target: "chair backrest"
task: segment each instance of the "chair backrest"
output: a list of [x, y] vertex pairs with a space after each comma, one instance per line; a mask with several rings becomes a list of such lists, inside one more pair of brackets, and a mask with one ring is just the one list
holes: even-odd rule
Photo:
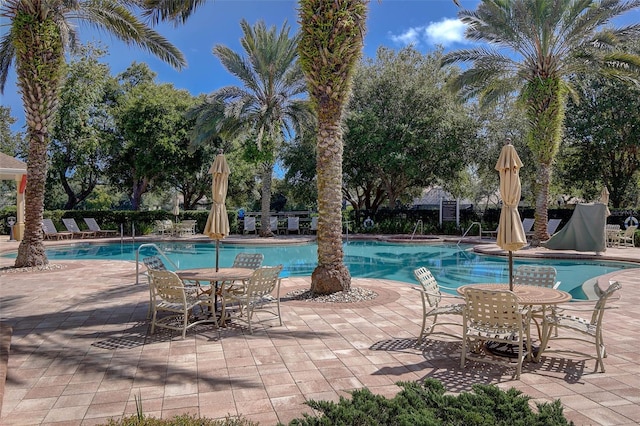
[[311, 218], [310, 229], [310, 230], [317, 231], [318, 227], [318, 218], [319, 217], [315, 216]]
[[159, 298], [168, 303], [186, 304], [186, 296], [183, 282], [178, 275], [171, 271], [165, 270], [152, 270], [149, 270], [150, 282], [155, 304], [155, 298]]
[[422, 267], [414, 270], [414, 275], [420, 284], [424, 292], [423, 296], [431, 307], [437, 307], [441, 299], [441, 294], [439, 286], [436, 280], [428, 268]]
[[526, 285], [542, 287], [555, 288], [556, 286], [556, 279], [557, 273], [556, 269], [550, 266], [530, 265], [521, 265], [516, 268], [513, 278], [513, 283], [516, 285]]
[[264, 257], [264, 255], [260, 253], [238, 253], [235, 258], [232, 267], [236, 268], [240, 268], [257, 269], [261, 267]]
[[590, 323], [591, 325], [600, 326], [604, 313], [607, 301], [615, 292], [621, 288], [621, 286], [618, 281], [610, 282], [609, 287], [604, 291], [600, 295], [593, 312]]
[[270, 217], [270, 230], [272, 231], [276, 231], [278, 227], [278, 218], [274, 216]]
[[63, 223], [67, 229], [68, 230], [72, 232], [81, 232], [74, 218], [62, 218]]
[[299, 228], [299, 218], [297, 217], [288, 217], [287, 220], [287, 229], [290, 230], [298, 230]]
[[606, 224], [606, 230], [609, 231], [619, 231], [620, 229], [620, 225], [616, 224]]
[[525, 233], [531, 232], [535, 221], [533, 218], [526, 218], [522, 220], [523, 228]]
[[58, 232], [52, 220], [53, 219], [48, 219], [44, 218], [42, 222], [42, 227], [45, 233], [48, 234], [57, 234]]
[[244, 221], [244, 230], [247, 231], [251, 231], [251, 232], [256, 230], [256, 221], [255, 217], [249, 217], [245, 216]]
[[142, 259], [142, 260], [144, 264], [147, 268], [149, 270], [167, 270], [166, 266], [161, 259], [157, 256], [150, 256]]
[[278, 265], [271, 267], [260, 267], [254, 271], [246, 287], [246, 293], [248, 296], [257, 298], [270, 294], [275, 288], [279, 281], [279, 275], [284, 265]]
[[492, 331], [506, 333], [510, 331], [520, 330], [522, 327], [522, 316], [515, 293], [505, 290], [506, 291], [485, 290], [477, 288], [466, 288], [464, 295], [466, 304], [464, 313], [465, 321], [475, 327], [486, 329]]
[[561, 219], [549, 219], [548, 222], [547, 227], [547, 231], [550, 236], [554, 234], [559, 226], [561, 222]]
[[89, 230], [96, 232], [100, 232], [101, 230], [100, 226], [97, 223], [95, 219], [96, 218], [83, 218]]
[[636, 231], [638, 227], [636, 226], [628, 226], [625, 230], [623, 236], [626, 237], [632, 237]]

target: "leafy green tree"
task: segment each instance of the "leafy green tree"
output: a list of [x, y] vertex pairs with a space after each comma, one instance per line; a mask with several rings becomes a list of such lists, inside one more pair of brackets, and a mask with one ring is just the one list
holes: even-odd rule
[[4, 153], [11, 156], [15, 156], [17, 154], [22, 138], [21, 134], [12, 132], [11, 125], [16, 123], [17, 119], [11, 115], [11, 111], [10, 107], [0, 106], [0, 152]]
[[67, 201], [63, 207], [68, 210], [74, 208], [91, 194], [103, 175], [107, 153], [103, 140], [106, 136], [105, 132], [111, 127], [111, 119], [105, 103], [105, 97], [108, 83], [111, 78], [109, 66], [98, 61], [106, 54], [101, 49], [88, 45], [81, 48], [68, 65], [64, 83], [60, 91], [60, 100], [57, 114], [51, 133], [51, 142], [50, 146], [51, 160], [50, 172], [66, 193]]
[[365, 29], [368, 0], [299, 0], [299, 19], [302, 28], [299, 49], [300, 62], [306, 76], [308, 89], [317, 118], [318, 130], [316, 157], [319, 220], [318, 227], [318, 265], [312, 274], [311, 290], [322, 295], [350, 289], [351, 277], [344, 263], [344, 252], [342, 246], [342, 172], [343, 142], [342, 119], [350, 93], [356, 65], [361, 56]]
[[636, 85], [599, 78], [583, 78], [578, 86], [579, 102], [569, 102], [567, 108], [566, 128], [565, 139], [559, 155], [562, 180], [581, 190], [581, 195], [587, 199], [597, 199], [604, 184], [610, 192], [610, 205], [617, 208], [634, 208], [638, 195], [637, 185], [640, 173], [640, 90]]
[[[476, 132], [476, 125], [461, 103], [444, 87], [447, 80], [457, 73], [457, 69], [441, 67], [442, 49], [424, 56], [412, 47], [396, 51], [385, 48], [379, 48], [375, 59], [366, 59], [355, 74], [353, 95], [347, 110], [344, 163], [345, 173], [345, 192], [348, 199], [354, 199], [350, 188], [356, 188], [357, 198], [364, 198], [364, 208], [376, 210], [384, 200], [389, 208], [394, 208], [398, 202], [406, 202], [422, 188], [437, 183], [444, 175], [450, 181], [463, 170], [472, 157], [471, 153]], [[357, 209], [363, 203], [352, 203]]]
[[[145, 65], [134, 64], [133, 68], [124, 73], [124, 89], [113, 112], [116, 130], [110, 150], [108, 173], [111, 183], [130, 194], [131, 207], [136, 211], [140, 208], [142, 196], [150, 190], [158, 190], [170, 183], [170, 176], [174, 177], [182, 171], [194, 166], [199, 170], [203, 163], [200, 154], [190, 156], [188, 152], [191, 132], [194, 122], [186, 117], [186, 112], [195, 105], [196, 99], [184, 90], [177, 90], [170, 84], [158, 84], [148, 81], [147, 77], [141, 78], [137, 77], [148, 75]], [[135, 83], [129, 86], [132, 76]]]
[[620, 28], [611, 27], [613, 19], [640, 6], [640, 1], [609, 0], [605, 2], [594, 0], [482, 0], [476, 11], [462, 10], [458, 16], [467, 25], [466, 36], [470, 39], [489, 43], [494, 46], [453, 51], [445, 56], [445, 63], [472, 62], [471, 66], [452, 82], [452, 87], [459, 90], [467, 98], [478, 97], [482, 105], [490, 103], [504, 94], [517, 91], [528, 122], [526, 140], [536, 162], [536, 177], [534, 182], [535, 206], [534, 245], [548, 238], [547, 229], [549, 194], [553, 164], [562, 139], [566, 99], [573, 89], [568, 78], [576, 74], [599, 74], [606, 77], [637, 78], [640, 56], [619, 49], [622, 43], [637, 37], [640, 32], [640, 23]]
[[76, 30], [79, 26], [71, 20], [97, 28], [115, 36], [126, 43], [140, 46], [176, 68], [180, 68], [185, 65], [184, 58], [178, 49], [136, 17], [135, 13], [142, 4], [138, 2], [122, 2], [114, 0], [95, 1], [81, 0], [72, 2], [61, 0], [42, 1], [28, 0], [8, 0], [0, 2], [0, 16], [8, 20], [8, 29], [0, 39], [0, 92], [3, 92], [10, 66], [15, 62], [18, 86], [22, 96], [27, 129], [26, 136], [28, 143], [27, 180], [25, 198], [25, 222], [24, 237], [19, 246], [15, 266], [20, 267], [40, 265], [48, 263], [43, 244], [42, 222], [44, 203], [44, 194], [48, 163], [47, 153], [51, 128], [58, 104], [60, 86], [63, 78], [65, 54], [79, 38]]
[[[310, 120], [312, 116], [307, 102], [300, 97], [306, 93], [304, 76], [297, 62], [297, 36], [289, 37], [290, 28], [286, 21], [279, 32], [274, 25], [268, 29], [263, 21], [259, 21], [253, 27], [244, 20], [240, 23], [243, 33], [241, 41], [245, 57], [223, 45], [216, 45], [213, 51], [227, 71], [239, 79], [243, 86], [227, 86], [213, 92], [197, 114], [212, 117], [205, 125], [225, 137], [243, 141], [246, 158], [259, 165], [259, 174], [262, 186], [261, 211], [262, 223], [269, 224], [272, 178], [277, 155], [283, 144], [300, 132], [303, 123]], [[273, 236], [273, 232], [266, 226], [262, 226], [260, 236]]]
[[282, 186], [285, 191], [296, 204], [304, 205], [308, 207], [315, 208], [317, 204], [316, 158], [315, 152], [317, 136], [315, 129], [309, 129], [288, 143], [284, 148], [281, 156], [285, 171], [284, 180]]

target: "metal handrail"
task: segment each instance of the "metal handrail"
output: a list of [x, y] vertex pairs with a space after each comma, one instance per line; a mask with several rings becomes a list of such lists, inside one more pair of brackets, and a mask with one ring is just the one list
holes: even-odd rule
[[139, 262], [140, 252], [142, 248], [154, 248], [157, 252], [160, 255], [176, 270], [180, 268], [165, 254], [163, 250], [158, 247], [155, 243], [146, 243], [142, 244], [137, 248], [135, 257], [136, 263], [136, 284], [140, 283], [139, 282]]
[[472, 228], [474, 225], [478, 225], [479, 229], [479, 236], [482, 237], [482, 227], [480, 222], [472, 222], [472, 223], [467, 229], [459, 240], [458, 239], [457, 245], [461, 244], [460, 243], [466, 236]]
[[413, 233], [412, 234], [411, 239], [412, 241], [415, 235], [418, 227], [418, 225], [420, 225], [421, 235], [425, 234], [424, 233], [423, 223], [422, 219], [419, 219], [416, 223], [414, 227]]

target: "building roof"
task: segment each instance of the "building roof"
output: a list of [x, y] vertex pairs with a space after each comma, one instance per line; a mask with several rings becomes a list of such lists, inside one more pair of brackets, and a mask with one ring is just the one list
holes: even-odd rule
[[16, 176], [23, 175], [27, 173], [27, 167], [26, 163], [4, 153], [0, 153], [0, 179], [4, 179], [9, 180], [15, 179]]

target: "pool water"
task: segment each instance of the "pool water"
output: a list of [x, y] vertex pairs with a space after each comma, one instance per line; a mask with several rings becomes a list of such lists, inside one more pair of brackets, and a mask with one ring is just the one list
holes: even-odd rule
[[[485, 282], [508, 282], [508, 263], [506, 258], [482, 255], [469, 251], [470, 246], [447, 244], [402, 244], [373, 241], [353, 241], [344, 244], [345, 257], [344, 261], [353, 277], [387, 279], [417, 284], [412, 271], [423, 266], [429, 269], [441, 285], [454, 288], [467, 284]], [[282, 276], [310, 276], [317, 264], [317, 245], [313, 243], [301, 245], [239, 245], [221, 243], [219, 253], [219, 267], [229, 267], [239, 252], [264, 253], [264, 265], [284, 264]], [[637, 266], [629, 263], [604, 261], [514, 258], [514, 268], [523, 264], [549, 265], [556, 268], [561, 289], [569, 292], [577, 299], [586, 298], [581, 288], [583, 283], [598, 276]], [[71, 245], [46, 248], [49, 260], [95, 259], [134, 260], [136, 251], [142, 243], [80, 243]], [[181, 269], [215, 266], [215, 243], [157, 242], [157, 246]], [[140, 258], [155, 254], [155, 249], [144, 247], [140, 253]]]

